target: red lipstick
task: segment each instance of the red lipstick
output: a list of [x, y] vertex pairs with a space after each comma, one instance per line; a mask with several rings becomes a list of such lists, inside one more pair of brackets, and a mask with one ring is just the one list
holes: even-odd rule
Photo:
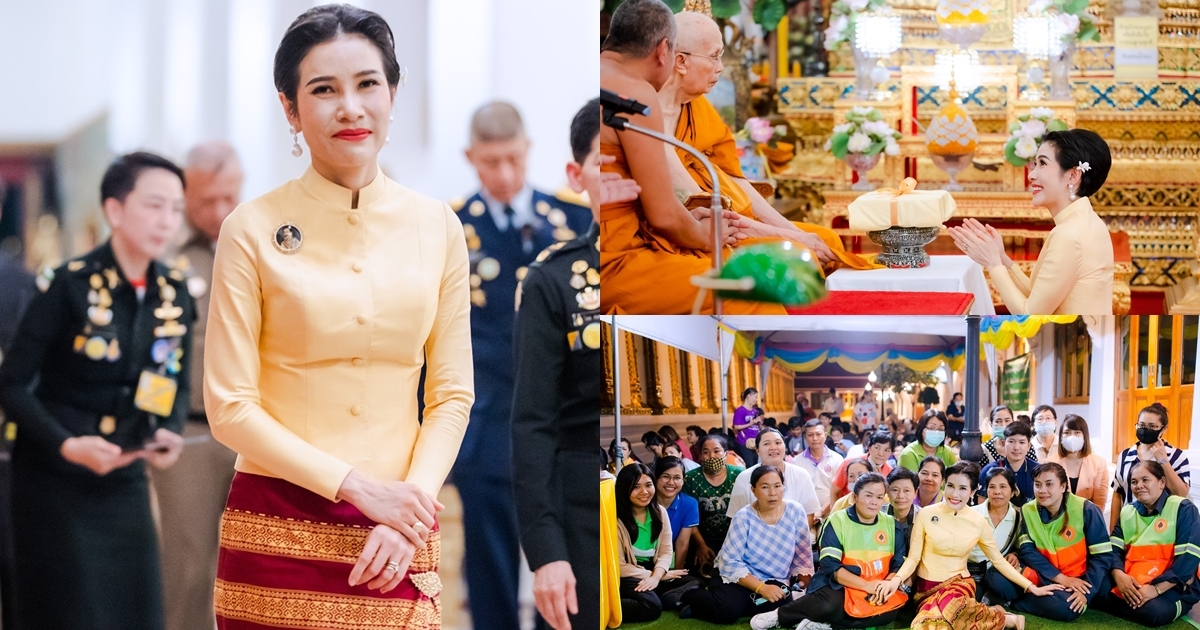
[[354, 129], [348, 129], [340, 131], [333, 136], [337, 138], [354, 142], [365, 140], [368, 136], [372, 134], [370, 130], [362, 128], [356, 128]]

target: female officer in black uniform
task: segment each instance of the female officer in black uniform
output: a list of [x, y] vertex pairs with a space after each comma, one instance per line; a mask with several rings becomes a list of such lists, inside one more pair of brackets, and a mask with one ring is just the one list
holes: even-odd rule
[[157, 262], [175, 237], [183, 218], [183, 173], [175, 164], [154, 154], [136, 153], [117, 158], [105, 173], [100, 194], [113, 237], [108, 242], [38, 279], [41, 292], [32, 302], [0, 372], [0, 405], [18, 428], [13, 456], [13, 519], [15, 544], [17, 626], [24, 628], [88, 630], [161, 628], [163, 622], [157, 541], [150, 511], [145, 462], [164, 469], [175, 462], [183, 445], [179, 433], [188, 408], [188, 360], [194, 309], [181, 274]]

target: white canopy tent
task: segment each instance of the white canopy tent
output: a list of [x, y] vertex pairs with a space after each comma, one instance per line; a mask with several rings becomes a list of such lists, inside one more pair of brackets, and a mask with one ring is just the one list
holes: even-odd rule
[[[721, 387], [720, 404], [723, 430], [727, 428], [727, 378], [733, 350], [734, 331], [745, 332], [812, 331], [896, 334], [947, 337], [967, 337], [967, 322], [965, 318], [952, 316], [900, 316], [894, 317], [864, 316], [633, 316], [609, 316], [612, 334], [614, 405], [616, 437], [619, 446], [621, 437], [621, 397], [618, 377], [620, 361], [619, 331], [624, 330], [718, 362], [721, 367]], [[988, 373], [994, 382], [997, 368], [994, 348], [987, 345], [985, 349]]]

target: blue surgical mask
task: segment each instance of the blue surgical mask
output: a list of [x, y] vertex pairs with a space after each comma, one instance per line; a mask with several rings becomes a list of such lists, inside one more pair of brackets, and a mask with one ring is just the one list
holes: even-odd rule
[[993, 434], [994, 439], [1004, 440], [1006, 432], [1006, 426], [1000, 426], [998, 427], [993, 427]]
[[942, 444], [945, 438], [945, 432], [927, 429], [924, 433], [924, 442], [930, 447], [936, 447]]

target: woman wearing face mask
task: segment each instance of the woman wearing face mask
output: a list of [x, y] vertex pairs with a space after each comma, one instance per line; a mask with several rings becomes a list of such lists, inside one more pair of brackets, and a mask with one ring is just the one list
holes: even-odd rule
[[1033, 411], [1033, 426], [1035, 435], [1032, 441], [1031, 451], [1039, 463], [1045, 463], [1049, 461], [1051, 456], [1058, 451], [1058, 437], [1056, 433], [1057, 423], [1057, 415], [1055, 409], [1048, 405], [1040, 405]]
[[1097, 608], [1147, 627], [1165, 626], [1178, 618], [1200, 600], [1200, 589], [1195, 580], [1200, 562], [1200, 529], [1197, 525], [1197, 508], [1187, 499], [1166, 492], [1166, 472], [1158, 462], [1138, 462], [1131, 471], [1132, 487], [1136, 500], [1124, 506], [1112, 534], [1115, 556], [1111, 573], [1115, 586], [1112, 590], [1097, 597]]
[[1131, 474], [1133, 466], [1139, 461], [1155, 461], [1164, 467], [1168, 493], [1186, 498], [1190, 488], [1190, 462], [1184, 451], [1171, 445], [1162, 437], [1168, 425], [1168, 412], [1164, 406], [1156, 402], [1142, 409], [1138, 415], [1136, 428], [1137, 444], [1122, 451], [1117, 460], [1116, 485], [1110, 512], [1110, 522], [1117, 523], [1123, 504], [1133, 501], [1131, 485]]
[[1060, 464], [1049, 463], [1038, 466], [1033, 472], [1035, 500], [1022, 506], [1023, 526], [1017, 554], [1025, 568], [1022, 572], [1023, 577], [1036, 584], [1056, 584], [1065, 589], [1047, 595], [1021, 594], [1007, 575], [990, 569], [984, 580], [988, 587], [1014, 610], [1057, 621], [1068, 622], [1078, 618], [1096, 595], [1107, 591], [1112, 585], [1108, 575], [1112, 561], [1112, 546], [1102, 513], [1093, 505], [1069, 492], [1066, 473]]
[[907, 548], [906, 540], [896, 520], [881, 511], [888, 496], [884, 478], [872, 472], [858, 477], [853, 487], [854, 506], [831, 513], [827, 526], [822, 528], [820, 540], [820, 561], [806, 595], [773, 611], [756, 615], [750, 623], [752, 630], [766, 630], [777, 627], [815, 630], [818, 624], [837, 624], [839, 628], [889, 627], [909, 597], [900, 590], [882, 598], [884, 582], [903, 564]]
[[[986, 490], [987, 501], [976, 505], [971, 508], [986, 518], [988, 523], [993, 529], [993, 535], [1000, 550], [1009, 564], [1019, 571], [1023, 568], [1016, 553], [1023, 520], [1021, 511], [1012, 504], [1012, 499], [1015, 493], [1016, 481], [1012, 471], [1004, 468], [993, 468], [985, 475], [980, 485]], [[981, 583], [990, 565], [982, 550], [977, 546], [968, 555], [968, 568], [977, 586], [977, 597], [983, 594]]]
[[720, 574], [711, 579], [708, 590], [694, 589], [682, 595], [681, 618], [693, 617], [719, 624], [733, 624], [741, 617], [773, 610], [790, 600], [790, 590], [793, 585], [809, 581], [801, 576], [811, 577], [814, 572], [811, 538], [806, 515], [800, 506], [784, 498], [784, 477], [780, 470], [772, 466], [764, 465], [755, 469], [750, 480], [756, 501], [738, 511], [729, 528], [729, 533], [718, 559]]
[[918, 466], [918, 475], [919, 483], [914, 503], [920, 507], [927, 507], [943, 500], [942, 487], [946, 467], [942, 460], [934, 456], [927, 456]]
[[[992, 439], [983, 444], [984, 452], [984, 459], [981, 463], [982, 467], [1005, 458], [1005, 429], [1014, 422], [1014, 415], [1011, 409], [1003, 404], [992, 408], [989, 417], [992, 433]], [[1035, 457], [1031, 451], [1025, 456], [1034, 466], [1038, 463]]]
[[1048, 456], [1048, 461], [1062, 465], [1066, 471], [1072, 493], [1097, 506], [1102, 512], [1107, 508], [1110, 477], [1105, 459], [1091, 451], [1088, 424], [1082, 417], [1074, 414], [1067, 414], [1063, 419], [1055, 451]]
[[1030, 164], [1029, 176], [1033, 206], [1047, 208], [1055, 226], [1046, 238], [1030, 276], [1026, 276], [1005, 253], [1001, 236], [995, 229], [968, 218], [960, 227], [951, 227], [949, 231], [957, 246], [969, 257], [987, 271], [1011, 314], [1111, 314], [1114, 260], [1109, 232], [1103, 220], [1095, 213], [1088, 198], [1102, 187], [1111, 166], [1110, 148], [1098, 134], [1084, 129], [1048, 132]]
[[974, 493], [978, 484], [979, 468], [972, 462], [963, 461], [946, 470], [945, 501], [921, 510], [917, 516], [909, 544], [908, 557], [896, 575], [887, 581], [883, 595], [887, 595], [896, 590], [904, 580], [915, 574], [914, 587], [918, 613], [910, 627], [920, 630], [944, 629], [948, 626], [953, 630], [999, 630], [1003, 628], [1024, 629], [1024, 617], [1006, 613], [1003, 608], [985, 606], [975, 600], [975, 585], [967, 569], [968, 552], [977, 546], [1001, 573], [1032, 594], [1046, 595], [1063, 587], [1057, 585], [1037, 586], [1030, 582], [1008, 563], [997, 547], [991, 527], [979, 513], [968, 508], [967, 502]]
[[934, 456], [940, 459], [946, 466], [950, 466], [957, 462], [958, 458], [954, 453], [945, 443], [947, 422], [947, 417], [940, 411], [931, 409], [923, 413], [916, 427], [915, 432], [917, 439], [906, 447], [899, 458], [899, 466], [919, 473], [919, 466], [922, 460], [929, 456]]
[[655, 501], [655, 487], [651, 469], [644, 464], [636, 463], [622, 469], [616, 480], [616, 491], [617, 536], [620, 549], [620, 593], [623, 619], [630, 622], [651, 621], [660, 617], [663, 608], [659, 595], [676, 586], [672, 582], [687, 575], [687, 570], [672, 570], [673, 550], [671, 538], [672, 530], [666, 510]]
[[702, 568], [714, 559], [720, 550], [728, 531], [730, 520], [726, 513], [737, 477], [745, 469], [726, 463], [726, 441], [721, 435], [705, 435], [698, 443], [699, 447], [701, 468], [689, 472], [685, 475], [684, 492], [698, 500], [700, 511], [700, 523], [694, 540], [696, 565]]

